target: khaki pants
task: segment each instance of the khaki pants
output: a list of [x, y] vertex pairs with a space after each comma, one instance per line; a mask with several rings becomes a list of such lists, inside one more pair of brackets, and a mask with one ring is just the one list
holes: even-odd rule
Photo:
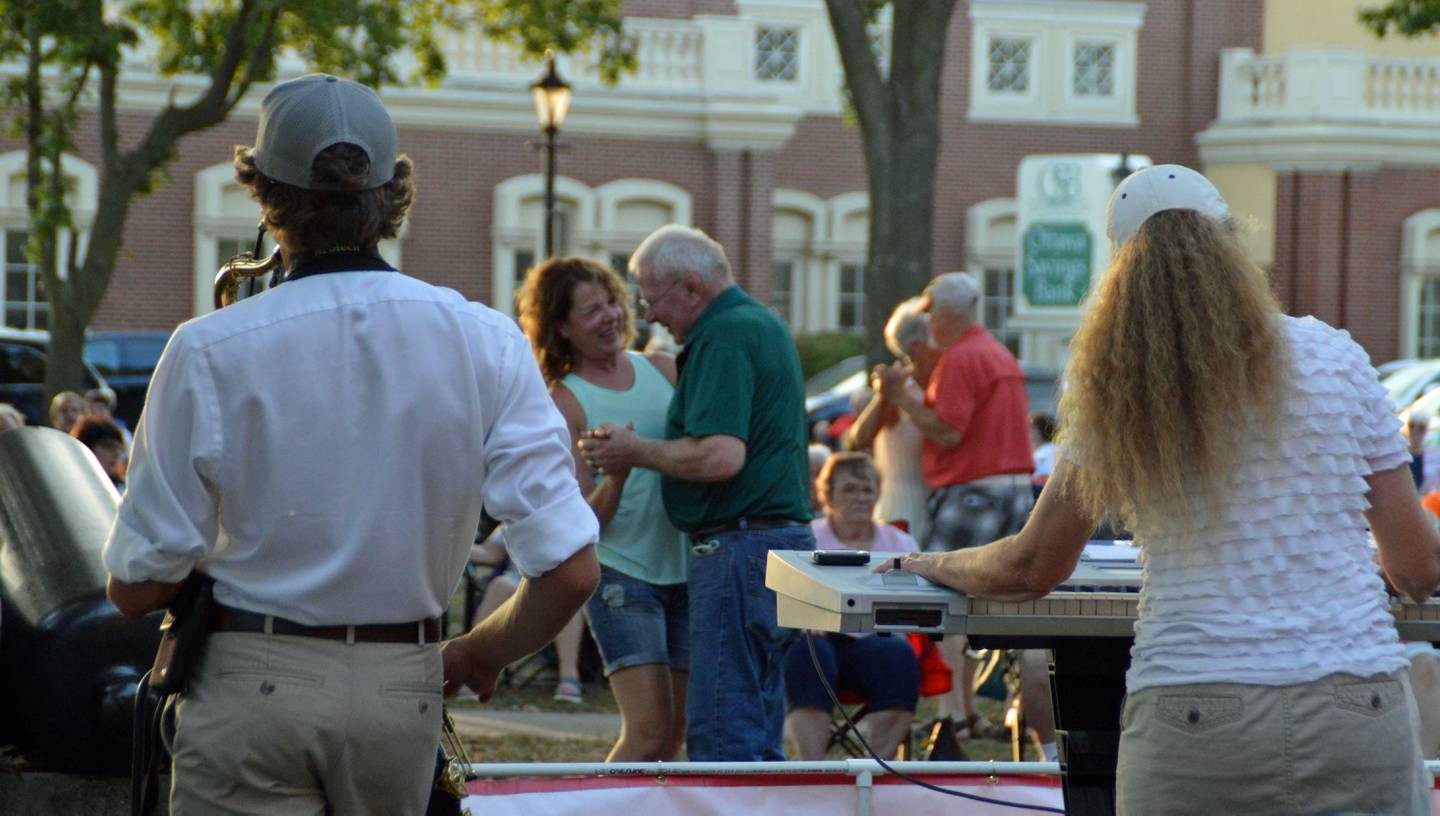
[[1421, 760], [1417, 713], [1406, 671], [1368, 678], [1339, 674], [1298, 686], [1276, 687], [1240, 684], [1202, 684], [1144, 689], [1128, 697], [1123, 710], [1117, 785], [1117, 807], [1122, 816], [1145, 814], [1430, 814], [1431, 779]]
[[170, 807], [175, 816], [222, 814], [423, 814], [432, 781], [442, 719], [442, 666], [438, 645], [347, 643], [303, 637], [241, 633], [214, 633], [194, 683], [176, 707], [175, 732], [172, 739], [173, 773]]

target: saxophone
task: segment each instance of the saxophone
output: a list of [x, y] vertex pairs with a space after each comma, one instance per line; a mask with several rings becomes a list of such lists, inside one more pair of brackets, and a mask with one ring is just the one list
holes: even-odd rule
[[272, 274], [271, 286], [278, 284], [280, 276], [283, 272], [283, 258], [279, 247], [267, 257], [261, 257], [263, 240], [266, 229], [262, 221], [258, 228], [258, 233], [253, 251], [243, 252], [227, 261], [216, 274], [213, 286], [213, 301], [216, 311], [230, 305], [240, 299], [239, 288], [242, 282], [252, 281], [263, 275]]

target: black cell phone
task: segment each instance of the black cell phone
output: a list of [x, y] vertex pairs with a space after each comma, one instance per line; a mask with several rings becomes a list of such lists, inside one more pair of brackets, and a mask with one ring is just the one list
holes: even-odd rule
[[840, 550], [817, 550], [812, 553], [813, 562], [818, 565], [828, 565], [863, 566], [870, 562], [870, 553], [866, 551]]

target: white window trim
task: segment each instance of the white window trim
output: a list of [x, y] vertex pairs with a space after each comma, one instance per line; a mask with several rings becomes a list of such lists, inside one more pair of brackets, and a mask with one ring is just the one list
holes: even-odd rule
[[[620, 231], [617, 214], [626, 204], [637, 201], [656, 202], [670, 209], [670, 222], [690, 226], [693, 222], [693, 198], [690, 192], [673, 184], [653, 179], [624, 178], [605, 183], [593, 189], [572, 177], [557, 176], [555, 182], [556, 199], [574, 204], [574, 218], [571, 224], [569, 253], [593, 259], [609, 266], [611, 254], [630, 254], [646, 235]], [[491, 304], [497, 311], [515, 316], [515, 252], [530, 249], [537, 260], [544, 258], [542, 225], [524, 223], [521, 218], [522, 203], [544, 193], [544, 177], [540, 174], [527, 174], [510, 178], [496, 185], [493, 196]], [[615, 270], [624, 276], [627, 270]]]
[[[683, 188], [662, 181], [645, 179], [621, 179], [603, 184], [594, 189], [599, 239], [609, 251], [629, 253], [647, 236], [621, 232], [618, 222], [618, 212], [626, 204], [637, 201], [654, 201], [670, 208], [672, 222], [689, 226], [693, 218], [693, 200], [691, 194]], [[616, 270], [623, 274], [626, 270]]]
[[[755, 34], [752, 38], [752, 51], [751, 66], [753, 79], [763, 87], [777, 86], [784, 87], [792, 87], [803, 86], [806, 80], [808, 41], [808, 27], [804, 22], [796, 20], [758, 20], [755, 27]], [[754, 73], [759, 56], [758, 41], [761, 30], [782, 31], [794, 32], [795, 39], [794, 64], [794, 76], [787, 79], [779, 76], [762, 78]]]
[[821, 247], [826, 262], [824, 266], [822, 300], [824, 312], [824, 321], [819, 328], [831, 331], [839, 331], [839, 312], [841, 267], [846, 264], [858, 264], [864, 266], [868, 256], [868, 234], [858, 239], [845, 235], [844, 224], [853, 217], [862, 213], [868, 218], [870, 209], [867, 192], [855, 191], [832, 197], [827, 203], [830, 219], [828, 240]]
[[[749, 27], [749, 67], [753, 78], [755, 30], [762, 27], [780, 27], [799, 28], [797, 80], [789, 81], [751, 79], [753, 86], [773, 95], [783, 105], [814, 114], [837, 115], [843, 111], [843, 71], [824, 4], [813, 0], [736, 0], [737, 20]], [[891, 14], [887, 4], [876, 21], [877, 26], [888, 26]]]
[[[1425, 254], [1426, 238], [1440, 230], [1440, 208], [1415, 212], [1404, 221], [1402, 232], [1400, 315], [1400, 358], [1415, 357], [1418, 352], [1419, 312], [1421, 293], [1426, 278], [1440, 276], [1440, 257], [1432, 257]], [[1438, 266], [1436, 274], [1427, 274], [1421, 270], [1428, 265]]]
[[[95, 166], [68, 153], [61, 156], [62, 171], [72, 186], [69, 200], [72, 221], [77, 231], [79, 253], [83, 260], [98, 203], [98, 173]], [[31, 227], [28, 209], [23, 205], [11, 207], [8, 203], [12, 197], [11, 180], [18, 175], [23, 176], [26, 164], [26, 151], [18, 150], [0, 154], [0, 229], [22, 229], [29, 233]], [[66, 277], [69, 263], [69, 241], [62, 238], [58, 250], [57, 272], [62, 279]], [[24, 201], [23, 189], [17, 199]]]
[[[524, 249], [530, 249], [537, 260], [543, 257], [543, 224], [526, 224], [521, 219], [521, 205], [526, 200], [544, 194], [544, 174], [525, 174], [508, 179], [496, 185], [493, 195], [492, 232], [491, 296], [490, 305], [498, 311], [511, 316], [515, 316], [515, 252]], [[557, 175], [554, 184], [556, 202], [573, 201], [576, 216], [571, 226], [571, 250], [579, 254], [585, 254], [581, 249], [591, 238], [589, 226], [595, 224], [595, 193], [589, 186], [573, 178]]]
[[[966, 271], [984, 287], [986, 267], [1007, 261], [1014, 274], [1017, 265], [1016, 256], [1017, 247], [1011, 241], [1003, 244], [990, 238], [996, 222], [1007, 218], [1012, 219], [1018, 224], [1019, 217], [1017, 200], [1013, 198], [993, 198], [976, 203], [967, 210], [965, 222], [965, 254], [967, 265]], [[1032, 352], [1032, 333], [1020, 329], [1020, 359], [1029, 359]]]
[[794, 264], [791, 284], [790, 325], [795, 333], [815, 331], [824, 325], [824, 311], [817, 295], [824, 290], [825, 261], [820, 249], [828, 243], [831, 225], [827, 202], [815, 195], [799, 190], [776, 188], [772, 193], [772, 212], [786, 210], [802, 213], [810, 220], [811, 230], [809, 240], [800, 244], [785, 242], [775, 242], [772, 247], [773, 261], [788, 261]]
[[[970, 90], [967, 119], [978, 122], [1024, 122], [1066, 126], [1139, 127], [1136, 105], [1138, 32], [1144, 20], [1144, 3], [1060, 2], [1053, 0], [971, 0], [971, 43]], [[993, 38], [1031, 38], [1031, 75], [1026, 94], [994, 93], [988, 88], [989, 44]], [[1114, 95], [1106, 97], [1076, 97], [1072, 87], [1074, 46], [1078, 41], [1101, 41], [1115, 44]]]
[[[998, 27], [987, 30], [985, 38], [978, 43], [972, 55], [972, 70], [977, 79], [972, 84], [972, 92], [982, 95], [980, 100], [987, 109], [1009, 112], [1023, 116], [1041, 103], [1039, 91], [1044, 74], [1047, 35], [1044, 30]], [[992, 90], [989, 85], [990, 51], [994, 40], [1027, 41], [1030, 45], [1030, 50], [1027, 71], [1026, 89], [1022, 92]]]

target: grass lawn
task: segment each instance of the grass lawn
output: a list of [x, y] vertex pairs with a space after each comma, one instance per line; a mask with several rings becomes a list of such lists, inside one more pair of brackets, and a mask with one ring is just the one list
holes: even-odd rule
[[[465, 738], [467, 747], [474, 762], [602, 762], [612, 746], [607, 739], [555, 739], [526, 735]], [[523, 688], [501, 688], [487, 705], [471, 700], [451, 700], [446, 705], [459, 709], [480, 707], [516, 711], [619, 712], [607, 684], [585, 683], [582, 704], [574, 704], [552, 701], [553, 678], [545, 675]], [[1010, 760], [1010, 743], [988, 739], [973, 739], [964, 742], [961, 746], [970, 760]], [[981, 696], [978, 703], [984, 715], [995, 722], [1002, 721], [1004, 713], [1000, 702]], [[935, 700], [922, 700], [916, 715], [917, 726], [929, 722], [936, 714]], [[1038, 754], [1028, 744], [1026, 759], [1039, 760]], [[838, 750], [833, 750], [829, 759], [843, 759], [847, 756]], [[793, 755], [793, 745], [786, 742], [787, 755]]]

